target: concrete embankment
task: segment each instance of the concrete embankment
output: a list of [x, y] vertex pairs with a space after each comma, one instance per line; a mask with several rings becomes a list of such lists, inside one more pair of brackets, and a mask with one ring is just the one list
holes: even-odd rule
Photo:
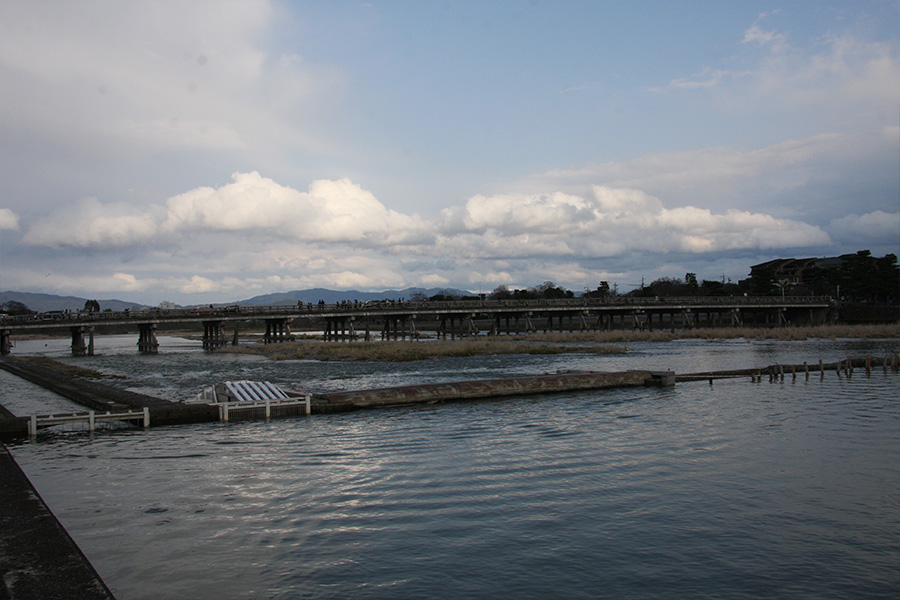
[[[469, 400], [629, 386], [658, 385], [674, 385], [675, 373], [667, 372], [637, 371], [611, 372], [567, 371], [553, 374], [403, 386], [375, 389], [313, 394], [311, 409], [313, 413], [328, 413], [384, 406], [445, 401]], [[148, 406], [151, 426], [182, 424], [218, 421], [219, 415], [216, 407], [203, 404], [182, 404], [132, 392], [64, 372], [63, 365], [47, 360], [37, 362], [9, 357], [0, 357], [0, 367], [95, 411], [139, 410]], [[18, 436], [27, 434], [27, 417], [15, 417], [7, 413], [0, 413], [0, 435]]]
[[81, 551], [46, 505], [6, 448], [0, 443], [0, 597], [4, 600], [43, 600], [52, 599], [95, 600], [114, 600], [114, 596]]
[[[35, 362], [7, 356], [0, 358], [0, 368], [39, 385], [91, 410], [116, 412], [129, 409], [140, 410], [146, 407], [150, 410], [150, 426], [182, 424], [218, 421], [218, 412], [216, 408], [201, 404], [183, 404], [125, 390], [87, 379], [70, 375], [53, 367], [54, 361]], [[23, 435], [27, 432], [27, 417], [10, 417], [9, 411], [0, 411], [0, 436]]]
[[313, 394], [313, 412], [331, 412], [385, 406], [446, 401], [468, 400], [551, 393], [617, 387], [655, 385], [674, 385], [675, 374], [670, 372], [633, 371], [615, 372], [569, 371], [552, 374], [493, 379], [424, 384], [321, 394]]

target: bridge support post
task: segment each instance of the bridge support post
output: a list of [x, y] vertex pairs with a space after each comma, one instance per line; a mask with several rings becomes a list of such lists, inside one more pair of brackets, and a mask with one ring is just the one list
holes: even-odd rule
[[526, 333], [535, 333], [536, 329], [531, 319], [531, 312], [525, 314], [524, 318], [525, 320], [525, 325]]
[[11, 351], [12, 346], [11, 337], [11, 331], [8, 329], [2, 329], [0, 332], [0, 355], [9, 355]]
[[[70, 327], [72, 343], [71, 346], [72, 356], [94, 355], [94, 328], [80, 325]], [[86, 331], [88, 335], [88, 343], [85, 342], [85, 335]]]
[[264, 336], [264, 343], [278, 343], [289, 340], [291, 336], [290, 329], [290, 318], [280, 318], [276, 319], [266, 319], [266, 332]]
[[218, 320], [214, 321], [203, 321], [204, 332], [202, 340], [204, 350], [211, 351], [225, 346], [227, 342], [224, 331], [224, 322]]
[[138, 349], [141, 354], [157, 354], [159, 345], [156, 336], [155, 331], [157, 326], [156, 323], [139, 323], [139, 334]]

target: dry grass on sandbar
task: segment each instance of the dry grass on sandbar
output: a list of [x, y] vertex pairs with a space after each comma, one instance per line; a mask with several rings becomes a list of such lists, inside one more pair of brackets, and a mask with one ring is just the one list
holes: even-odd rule
[[319, 339], [302, 338], [298, 341], [264, 345], [229, 347], [219, 351], [258, 354], [274, 360], [293, 360], [302, 359], [356, 361], [412, 361], [438, 358], [501, 354], [547, 354], [586, 353], [609, 354], [626, 352], [628, 342], [662, 342], [680, 339], [731, 339], [740, 338], [757, 340], [768, 339], [787, 341], [814, 339], [859, 338], [900, 338], [900, 324], [881, 325], [829, 325], [805, 327], [761, 328], [704, 328], [670, 331], [640, 331], [626, 330], [583, 332], [537, 333], [515, 336], [479, 337], [457, 340], [324, 342]]
[[321, 360], [363, 361], [411, 361], [447, 357], [458, 357], [506, 354], [561, 354], [574, 352], [607, 354], [625, 352], [624, 347], [610, 344], [591, 344], [574, 346], [545, 342], [524, 336], [520, 339], [499, 340], [495, 338], [471, 338], [449, 341], [379, 341], [327, 342], [307, 340], [255, 346], [228, 347], [223, 351], [259, 354], [274, 360], [310, 359]]

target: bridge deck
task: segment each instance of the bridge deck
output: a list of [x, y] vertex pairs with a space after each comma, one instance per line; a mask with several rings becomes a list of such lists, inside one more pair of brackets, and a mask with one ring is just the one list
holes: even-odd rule
[[263, 320], [342, 320], [382, 319], [388, 317], [426, 318], [438, 319], [444, 316], [461, 315], [494, 316], [498, 315], [604, 313], [660, 313], [746, 310], [829, 309], [834, 305], [831, 297], [697, 297], [594, 299], [584, 298], [544, 300], [473, 300], [430, 302], [395, 302], [391, 301], [316, 305], [310, 304], [283, 306], [240, 306], [216, 308], [204, 308], [88, 313], [83, 311], [5, 317], [0, 328], [11, 332], [25, 332], [55, 328], [134, 325], [143, 324], [258, 321]]

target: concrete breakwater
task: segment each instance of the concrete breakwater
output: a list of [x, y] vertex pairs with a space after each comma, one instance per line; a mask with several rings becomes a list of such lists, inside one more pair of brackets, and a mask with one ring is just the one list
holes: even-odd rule
[[[90, 410], [118, 412], [128, 410], [141, 410], [148, 408], [154, 426], [218, 421], [218, 410], [206, 405], [186, 405], [126, 390], [66, 373], [62, 364], [48, 359], [37, 362], [5, 356], [0, 358], [0, 368], [58, 394]], [[28, 418], [24, 416], [12, 416], [4, 408], [0, 412], [0, 437], [27, 435]]]
[[[311, 413], [330, 413], [384, 406], [448, 401], [469, 400], [629, 386], [658, 385], [674, 385], [676, 375], [671, 372], [635, 371], [614, 372], [568, 371], [550, 374], [479, 380], [413, 385], [373, 389], [311, 394]], [[183, 404], [129, 391], [66, 373], [62, 365], [51, 360], [37, 362], [9, 357], [0, 357], [0, 367], [16, 375], [57, 393], [86, 408], [98, 411], [112, 411], [149, 409], [151, 426], [155, 426], [219, 421], [217, 407], [204, 404]], [[13, 415], [0, 406], [0, 436], [22, 436], [27, 434], [28, 417]]]
[[423, 384], [320, 394], [313, 395], [313, 407], [321, 412], [408, 404], [493, 398], [619, 387], [653, 385], [666, 386], [675, 384], [674, 372], [630, 371], [619, 372], [565, 371], [553, 374], [440, 383]]
[[[773, 365], [767, 367], [677, 375], [670, 371], [637, 370], [614, 372], [584, 371], [563, 371], [547, 374], [488, 379], [420, 384], [380, 388], [311, 394], [310, 412], [322, 414], [378, 407], [496, 398], [634, 386], [668, 386], [680, 381], [712, 380], [723, 378], [748, 377], [753, 381], [760, 381], [765, 374], [771, 379], [783, 378], [786, 373], [795, 378], [799, 374], [824, 376], [826, 371], [836, 372], [838, 376], [852, 376], [853, 369], [865, 369], [867, 373], [876, 368], [897, 372], [900, 367], [900, 358], [894, 356], [881, 359], [859, 358], [827, 363], [792, 365]], [[64, 365], [48, 359], [37, 361], [0, 356], [0, 367], [16, 375], [57, 393], [88, 409], [99, 411], [148, 410], [150, 426], [156, 426], [220, 421], [219, 409], [207, 404], [183, 404], [133, 392], [67, 373]], [[0, 405], [0, 436], [15, 437], [27, 435], [29, 418], [12, 414]], [[298, 412], [305, 415], [306, 409], [301, 407]]]

